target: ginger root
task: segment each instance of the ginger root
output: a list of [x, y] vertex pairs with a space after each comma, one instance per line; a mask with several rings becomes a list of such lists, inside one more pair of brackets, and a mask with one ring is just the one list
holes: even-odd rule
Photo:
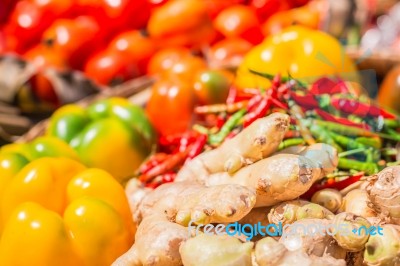
[[372, 266], [396, 266], [400, 264], [400, 226], [390, 224], [382, 225], [382, 230], [381, 234], [371, 235], [368, 241], [365, 246], [364, 257], [364, 261], [367, 265]]
[[373, 205], [375, 210], [382, 216], [389, 219], [390, 223], [400, 225], [400, 166], [393, 166], [386, 168], [377, 174], [369, 178], [368, 181], [369, 183], [366, 189], [367, 193], [368, 191], [369, 198]]
[[322, 265], [327, 266], [345, 266], [346, 262], [342, 259], [337, 259], [325, 254], [322, 256], [309, 255], [303, 250], [299, 249], [292, 251], [288, 250], [283, 244], [276, 241], [273, 238], [267, 237], [257, 242], [255, 249], [255, 255], [256, 261], [259, 266], [290, 266], [294, 265], [309, 266], [318, 266]]
[[256, 189], [257, 197], [256, 207], [262, 207], [271, 206], [280, 202], [297, 198], [308, 190], [315, 181], [320, 177], [321, 169], [311, 160], [301, 155], [285, 154], [278, 154], [259, 161], [253, 164], [243, 168], [231, 176], [227, 173], [221, 173], [213, 174], [204, 179], [207, 186], [213, 186], [223, 184], [237, 184]]
[[235, 137], [225, 142], [217, 148], [201, 154], [182, 167], [175, 181], [196, 180], [204, 184], [204, 178], [215, 173], [226, 172], [230, 174], [234, 173], [244, 166], [258, 161], [270, 155], [276, 151], [284, 136], [290, 124], [290, 120], [288, 115], [280, 113], [274, 113], [266, 117], [258, 119], [242, 131]]
[[190, 236], [187, 228], [169, 221], [163, 214], [153, 214], [152, 215], [145, 217], [138, 227], [135, 237], [135, 242], [131, 249], [129, 250], [115, 261], [111, 266], [131, 266], [152, 265], [179, 266], [183, 264], [179, 253], [179, 247], [181, 243], [189, 238]]
[[210, 266], [218, 266], [222, 265], [227, 266], [251, 266], [252, 262], [251, 255], [254, 243], [250, 242], [243, 243], [236, 238], [225, 235], [210, 235], [202, 234], [195, 237], [191, 238], [181, 245], [179, 251], [181, 255], [183, 264], [186, 266], [201, 266], [205, 265]]
[[177, 182], [164, 184], [153, 191], [143, 200], [139, 210], [143, 218], [153, 213], [161, 213], [166, 215], [169, 220], [187, 226], [190, 220], [198, 224], [235, 222], [239, 220], [247, 214], [253, 208], [256, 198], [254, 190], [250, 188], [234, 184], [223, 185], [208, 187], [188, 181], [189, 182]]
[[[307, 254], [321, 257], [326, 254], [338, 259], [344, 259], [346, 255], [346, 251], [338, 245], [336, 241], [330, 236], [326, 230], [326, 227], [332, 222], [326, 219], [303, 219], [293, 223], [290, 228], [286, 228], [286, 230], [280, 239], [279, 242], [283, 244], [288, 250], [292, 251], [301, 250]], [[321, 227], [325, 225], [325, 229]]]

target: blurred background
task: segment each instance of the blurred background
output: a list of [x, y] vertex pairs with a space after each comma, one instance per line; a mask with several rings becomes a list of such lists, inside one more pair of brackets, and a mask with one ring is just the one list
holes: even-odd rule
[[[154, 80], [169, 80], [180, 87], [179, 100], [175, 99], [176, 110], [169, 112], [191, 112], [185, 97], [187, 87], [193, 87], [199, 104], [211, 104], [225, 101], [230, 86], [245, 88], [264, 86], [240, 72], [247, 66], [260, 66], [260, 70], [272, 75], [283, 71], [297, 78], [336, 74], [355, 71], [345, 60], [353, 60], [353, 65], [368, 77], [364, 91], [383, 105], [394, 111], [400, 111], [400, 67], [395, 67], [400, 61], [400, 2], [387, 0], [210, 0], [1, 0], [0, 6], [0, 143], [12, 142], [25, 133], [35, 124], [49, 116], [54, 110], [62, 105], [79, 101], [87, 97], [103, 94], [127, 97], [136, 96], [135, 101], [143, 105], [149, 102], [157, 109], [164, 100], [158, 83], [150, 90]], [[266, 57], [264, 51], [256, 59], [253, 52], [263, 45], [267, 46], [276, 41], [272, 37], [283, 33], [289, 27], [293, 27], [292, 32], [305, 36], [300, 43], [287, 43], [283, 46], [274, 46], [273, 56]], [[315, 30], [327, 33], [335, 38], [344, 47], [339, 49], [328, 39], [313, 34]], [[194, 72], [206, 70], [214, 71], [193, 81]], [[297, 47], [304, 47], [306, 56], [300, 56]], [[151, 120], [155, 124], [169, 123], [155, 118]], [[203, 80], [213, 79], [211, 85]], [[315, 59], [326, 66], [320, 67]], [[339, 65], [344, 68], [338, 72]], [[286, 42], [284, 36], [280, 42]]]

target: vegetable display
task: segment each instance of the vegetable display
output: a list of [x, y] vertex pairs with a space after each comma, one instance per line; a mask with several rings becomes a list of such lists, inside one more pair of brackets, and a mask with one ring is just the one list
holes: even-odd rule
[[[317, 266], [400, 266], [400, 120], [397, 103], [398, 68], [383, 78], [371, 70], [364, 72], [362, 58], [353, 62], [348, 47], [366, 25], [355, 24], [372, 19], [367, 13], [374, 3], [359, 1], [348, 6], [332, 1], [308, 0], [35, 0], [0, 1], [0, 113], [0, 137], [12, 143], [0, 147], [0, 265], [21, 266], [39, 265], [186, 266], [277, 266], [294, 265]], [[1, 128], [3, 121], [10, 121], [14, 115], [29, 116], [35, 126], [21, 138]], [[371, 98], [376, 91], [367, 82], [379, 83], [384, 79], [376, 101]], [[389, 15], [376, 20], [379, 27], [388, 26]], [[349, 38], [339, 40], [319, 29]]]

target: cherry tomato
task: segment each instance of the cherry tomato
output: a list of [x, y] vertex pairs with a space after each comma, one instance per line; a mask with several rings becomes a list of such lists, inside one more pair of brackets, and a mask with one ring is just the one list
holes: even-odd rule
[[55, 51], [69, 60], [69, 64], [74, 68], [81, 69], [85, 60], [96, 48], [98, 49], [102, 46], [101, 39], [97, 38], [100, 28], [96, 21], [90, 17], [83, 16], [75, 19], [60, 19], [55, 21], [44, 33], [42, 37], [42, 42], [55, 50]]
[[255, 12], [254, 8], [242, 5], [234, 5], [219, 13], [219, 15], [215, 18], [214, 23], [214, 27], [221, 33], [226, 37], [240, 37], [254, 44], [260, 43], [264, 39], [261, 29], [260, 24]]
[[194, 80], [196, 74], [203, 70], [207, 68], [205, 60], [199, 57], [190, 55], [182, 58], [168, 69], [162, 73], [162, 76], [168, 79], [179, 79], [184, 81], [190, 84], [192, 84]]
[[167, 0], [149, 0], [147, 1], [151, 4], [152, 8], [157, 7], [163, 5], [169, 1]]
[[103, 29], [119, 29], [117, 30], [133, 28], [138, 29], [144, 27], [150, 15], [150, 10], [151, 4], [146, 0], [76, 0], [81, 12], [90, 16], [96, 19]]
[[276, 34], [282, 31], [283, 29], [292, 25], [302, 25], [312, 29], [318, 29], [320, 20], [320, 13], [318, 10], [314, 9], [310, 6], [307, 5], [302, 7], [291, 9], [292, 10], [281, 11], [271, 16], [262, 26], [263, 33], [267, 36], [267, 35]]
[[152, 55], [156, 52], [157, 48], [155, 42], [151, 39], [146, 36], [140, 31], [135, 30], [124, 32], [116, 36], [111, 42], [109, 46], [109, 49], [120, 52], [127, 56], [131, 60], [137, 63], [139, 69], [139, 73], [142, 75], [146, 73], [148, 63]]
[[71, 12], [73, 5], [73, 0], [50, 0], [46, 1], [34, 0], [26, 0], [17, 2], [13, 11], [5, 28], [6, 33], [14, 36], [19, 40], [15, 48], [16, 52], [22, 53], [33, 44], [39, 42], [42, 32], [58, 17], [64, 16]]
[[148, 22], [147, 28], [151, 37], [161, 42], [166, 46], [181, 46], [194, 47], [198, 48], [214, 39], [215, 35], [215, 32], [212, 26], [211, 19], [208, 13], [207, 7], [203, 0], [187, 0], [183, 1], [179, 0], [169, 0], [166, 4], [154, 9], [154, 10]]
[[190, 56], [190, 50], [186, 48], [182, 47], [172, 47], [170, 48], [165, 48], [160, 50], [153, 55], [149, 62], [147, 70], [148, 74], [153, 75], [160, 74], [169, 69], [176, 63], [180, 61], [183, 57]]
[[214, 18], [223, 10], [227, 8], [232, 5], [239, 4], [243, 4], [247, 1], [245, 0], [217, 0], [219, 1], [211, 0], [202, 0], [206, 3], [208, 11], [211, 17]]
[[18, 1], [12, 0], [4, 0], [0, 1], [0, 26], [6, 22], [14, 7], [17, 2]]
[[264, 21], [274, 14], [280, 11], [288, 10], [292, 7], [291, 0], [251, 0], [250, 5], [256, 9], [256, 13], [260, 20], [260, 21]]
[[67, 67], [66, 59], [61, 55], [52, 49], [44, 45], [40, 44], [32, 48], [26, 53], [24, 54], [24, 58], [33, 64], [40, 70], [45, 68], [50, 67], [57, 69], [62, 70], [66, 69]]
[[230, 72], [226, 70], [206, 70], [199, 73], [196, 78], [194, 84], [194, 88], [197, 100], [199, 104], [204, 105], [210, 104], [225, 103], [228, 96], [229, 90], [235, 76]]
[[250, 42], [240, 38], [235, 37], [233, 38], [227, 38], [216, 43], [211, 47], [208, 55], [208, 59], [211, 66], [217, 68], [234, 68], [241, 63], [243, 58], [248, 51], [250, 51], [253, 46]]
[[137, 77], [139, 74], [138, 68], [136, 62], [132, 62], [122, 54], [118, 52], [111, 51], [106, 49], [97, 53], [93, 56], [87, 61], [85, 66], [84, 71], [88, 77], [90, 77], [97, 82], [104, 85], [114, 85], [119, 84], [127, 80]]
[[189, 84], [178, 80], [174, 81], [162, 79], [153, 84], [151, 96], [146, 106], [146, 112], [152, 124], [161, 135], [169, 135], [182, 133], [189, 129], [192, 118], [194, 103], [193, 87]]

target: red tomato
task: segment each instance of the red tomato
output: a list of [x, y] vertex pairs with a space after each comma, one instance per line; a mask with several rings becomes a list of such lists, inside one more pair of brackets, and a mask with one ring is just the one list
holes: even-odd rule
[[83, 13], [95, 18], [102, 28], [113, 29], [128, 29], [133, 28], [138, 29], [144, 27], [150, 15], [150, 3], [146, 0], [76, 0], [79, 7]]
[[58, 53], [65, 58], [68, 58], [69, 64], [74, 68], [81, 69], [87, 57], [97, 49], [101, 48], [101, 38], [96, 38], [99, 36], [100, 28], [96, 21], [90, 17], [82, 17], [84, 16], [73, 19], [60, 19], [55, 21], [44, 33], [42, 37], [42, 42], [52, 48]]
[[274, 14], [280, 11], [289, 10], [292, 6], [290, 2], [292, 1], [288, 0], [251, 0], [250, 5], [256, 9], [257, 16], [259, 17], [260, 21], [264, 21]]
[[5, 28], [7, 34], [15, 36], [18, 40], [18, 42], [15, 46], [16, 52], [22, 53], [31, 45], [39, 42], [42, 32], [58, 17], [68, 14], [71, 10], [73, 6], [73, 0], [50, 0], [46, 1], [34, 0], [26, 0], [24, 1], [19, 1], [16, 5]]
[[148, 1], [152, 6], [153, 8], [156, 7], [160, 6], [166, 3], [167, 2], [169, 1], [167, 0], [148, 0]]
[[245, 0], [217, 0], [219, 1], [211, 0], [202, 0], [206, 3], [208, 11], [212, 18], [214, 18], [223, 10], [229, 7], [230, 6], [238, 4], [243, 4], [247, 1]]
[[156, 52], [157, 48], [155, 42], [141, 32], [137, 30], [133, 30], [124, 32], [116, 36], [109, 45], [109, 49], [120, 52], [127, 56], [131, 60], [137, 63], [139, 70], [139, 74], [142, 75], [146, 73], [148, 63], [152, 55]]
[[192, 86], [190, 84], [180, 81], [173, 81], [163, 79], [165, 80], [160, 80], [153, 85], [151, 96], [146, 106], [146, 112], [153, 125], [161, 135], [169, 135], [182, 133], [189, 129], [192, 118], [194, 103], [194, 99]]
[[234, 5], [219, 13], [219, 15], [215, 18], [214, 23], [214, 27], [221, 33], [226, 37], [240, 37], [254, 44], [260, 43], [264, 39], [261, 29], [260, 24], [255, 12], [254, 8], [242, 5]]
[[188, 83], [192, 84], [194, 80], [196, 74], [203, 70], [205, 70], [207, 67], [205, 60], [199, 57], [190, 55], [182, 58], [177, 62], [175, 63], [168, 69], [162, 73], [163, 77], [170, 79], [179, 79]]
[[148, 67], [148, 71], [147, 69], [148, 74], [153, 75], [160, 74], [171, 68], [174, 64], [178, 62], [183, 58], [187, 56], [190, 56], [190, 50], [186, 48], [182, 47], [174, 47], [176, 48], [170, 47], [172, 48], [165, 48], [160, 50], [153, 55], [149, 62]]
[[241, 62], [246, 53], [252, 49], [253, 45], [249, 42], [243, 39], [239, 38], [227, 38], [216, 43], [212, 46], [209, 52], [208, 57], [211, 66], [216, 68], [233, 67], [237, 67]]
[[119, 84], [127, 80], [137, 77], [139, 74], [138, 68], [136, 62], [132, 62], [127, 59], [123, 54], [109, 50], [103, 50], [90, 58], [87, 62], [85, 66], [84, 71], [86, 75], [94, 80], [100, 84], [107, 85], [114, 85]]
[[0, 26], [6, 22], [14, 7], [17, 2], [18, 1], [12, 0], [4, 0], [0, 1]]
[[61, 55], [52, 49], [44, 45], [39, 44], [31, 49], [26, 53], [24, 54], [24, 58], [35, 65], [37, 68], [42, 69], [48, 67], [56, 68], [57, 69], [62, 70], [67, 68], [67, 64], [65, 58]]

